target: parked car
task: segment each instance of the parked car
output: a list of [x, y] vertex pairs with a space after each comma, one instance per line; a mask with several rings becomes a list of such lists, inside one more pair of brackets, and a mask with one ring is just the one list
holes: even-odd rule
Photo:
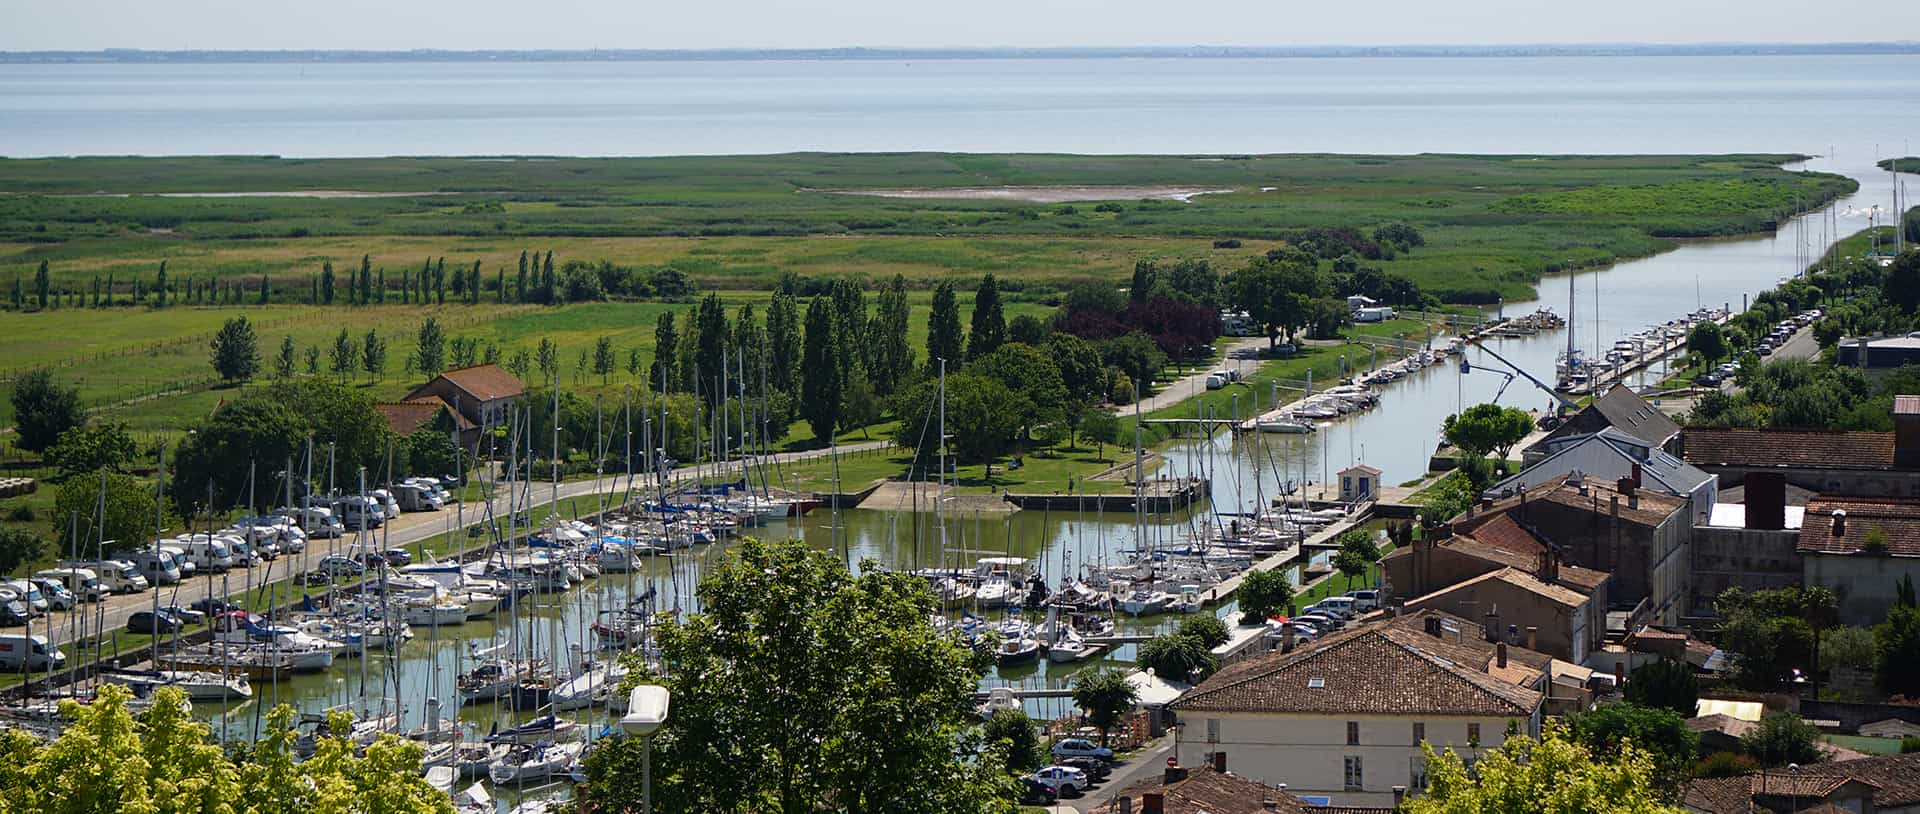
[[386, 565], [395, 568], [403, 567], [412, 563], [410, 554], [403, 548], [389, 548], [382, 553]]
[[1029, 777], [1022, 780], [1022, 792], [1019, 802], [1023, 805], [1050, 805], [1056, 802], [1059, 796], [1053, 787]]
[[234, 610], [240, 610], [239, 606], [215, 597], [206, 597], [193, 601], [188, 607], [193, 610], [211, 616]]
[[1310, 613], [1292, 617], [1292, 621], [1299, 623], [1304, 622], [1313, 626], [1323, 633], [1338, 629], [1341, 623], [1337, 620], [1326, 615], [1315, 613]]
[[1035, 772], [1030, 778], [1054, 789], [1061, 796], [1072, 796], [1084, 793], [1091, 785], [1085, 772], [1078, 769], [1062, 765], [1055, 765], [1043, 768]]
[[1100, 759], [1087, 757], [1059, 759], [1058, 765], [1070, 767], [1085, 772], [1091, 781], [1097, 783], [1104, 780], [1111, 774], [1112, 768], [1106, 761]]
[[187, 625], [203, 623], [207, 618], [208, 614], [201, 611], [175, 605], [168, 605], [161, 608], [162, 612], [169, 614]]
[[157, 612], [143, 610], [136, 612], [129, 617], [126, 628], [129, 633], [158, 634], [176, 632], [184, 626], [180, 619], [164, 611]]
[[356, 576], [365, 572], [366, 566], [358, 560], [338, 555], [331, 555], [322, 559], [317, 565], [315, 570], [330, 577], [349, 576]]
[[1112, 761], [1114, 752], [1110, 749], [1096, 746], [1093, 742], [1083, 738], [1065, 738], [1054, 743], [1051, 748], [1051, 753], [1055, 758], [1088, 757], [1108, 761]]

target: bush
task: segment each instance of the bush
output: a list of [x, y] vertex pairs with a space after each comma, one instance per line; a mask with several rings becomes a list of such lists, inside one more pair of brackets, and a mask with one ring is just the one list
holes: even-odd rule
[[1220, 240], [1213, 241], [1213, 249], [1238, 249], [1242, 248], [1242, 242], [1237, 239], [1224, 239]]
[[1920, 736], [1907, 736], [1902, 738], [1901, 743], [1901, 753], [1906, 754], [1916, 752], [1920, 752]]
[[11, 508], [6, 515], [8, 521], [24, 523], [33, 522], [37, 516], [35, 510], [30, 504], [23, 503]]
[[1194, 637], [1209, 648], [1217, 647], [1226, 643], [1229, 638], [1229, 632], [1225, 624], [1220, 618], [1209, 613], [1192, 616], [1182, 621], [1178, 629], [1178, 635]]
[[1707, 778], [1727, 777], [1745, 774], [1760, 769], [1759, 763], [1751, 757], [1733, 752], [1722, 751], [1711, 754], [1696, 763], [1693, 770], [1694, 777]]
[[1019, 772], [1031, 772], [1047, 764], [1047, 754], [1041, 747], [1034, 724], [1023, 710], [999, 710], [989, 717], [983, 728], [983, 740], [988, 744], [1005, 741], [1007, 751], [1007, 768]]

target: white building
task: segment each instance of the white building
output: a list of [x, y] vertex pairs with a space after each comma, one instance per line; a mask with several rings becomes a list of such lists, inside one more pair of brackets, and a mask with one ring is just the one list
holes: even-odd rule
[[1426, 785], [1426, 762], [1421, 743], [1454, 748], [1468, 762], [1504, 742], [1509, 730], [1537, 737], [1540, 728], [1548, 657], [1519, 648], [1485, 643], [1472, 623], [1427, 613], [1425, 629], [1381, 622], [1282, 652], [1233, 663], [1171, 704], [1182, 722], [1176, 752], [1181, 765], [1206, 765], [1215, 751], [1229, 753], [1235, 773], [1271, 785], [1284, 784], [1288, 792], [1311, 801], [1341, 806], [1391, 806], [1397, 789], [1415, 795]]

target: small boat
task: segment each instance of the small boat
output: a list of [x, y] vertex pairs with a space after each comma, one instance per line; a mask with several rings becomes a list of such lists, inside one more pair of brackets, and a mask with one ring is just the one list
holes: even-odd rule
[[1001, 607], [1009, 603], [1018, 593], [1014, 585], [1008, 580], [1001, 578], [994, 578], [981, 583], [975, 591], [973, 599], [976, 605], [982, 608], [994, 608]]
[[488, 770], [488, 778], [497, 785], [542, 781], [555, 776], [564, 776], [581, 753], [585, 745], [578, 743], [541, 743], [515, 744], [491, 764]]
[[480, 743], [467, 743], [459, 746], [456, 751], [451, 764], [463, 778], [485, 777], [491, 765], [509, 750], [508, 745], [496, 745]]
[[451, 794], [454, 784], [459, 779], [457, 770], [450, 766], [430, 766], [425, 770], [424, 775], [429, 784], [442, 793]]
[[1080, 662], [1099, 652], [1104, 646], [1090, 643], [1083, 637], [1076, 633], [1069, 632], [1051, 645], [1048, 649], [1048, 660], [1056, 662]]
[[184, 691], [190, 700], [213, 700], [244, 699], [252, 697], [253, 692], [245, 675], [239, 672], [229, 673], [200, 670], [107, 670], [101, 676], [104, 680], [133, 688], [137, 696], [144, 696], [161, 687], [176, 687]]
[[1001, 667], [1029, 664], [1036, 662], [1043, 648], [1039, 641], [1031, 637], [1003, 640], [993, 654], [996, 662]]
[[1165, 612], [1177, 597], [1171, 593], [1144, 588], [1137, 588], [1118, 600], [1119, 608], [1130, 615], [1138, 616]]
[[565, 711], [585, 708], [594, 704], [596, 698], [605, 695], [610, 688], [618, 685], [626, 674], [626, 668], [616, 660], [602, 665], [593, 665], [552, 689], [548, 697], [555, 711]]
[[495, 802], [480, 783], [474, 783], [462, 792], [452, 795], [453, 808], [456, 814], [495, 814], [497, 809]]
[[579, 724], [553, 715], [545, 715], [523, 724], [502, 730], [495, 726], [495, 730], [484, 739], [486, 743], [505, 744], [530, 744], [570, 740], [580, 735]]
[[1310, 433], [1315, 431], [1315, 425], [1309, 421], [1304, 421], [1286, 416], [1264, 417], [1257, 420], [1256, 427], [1259, 432], [1297, 434]]
[[[404, 619], [409, 625], [425, 627], [442, 626], [453, 626], [463, 624], [470, 618], [467, 603], [443, 596], [430, 599], [410, 600], [404, 606]], [[492, 612], [492, 606], [488, 606], [480, 615]]]

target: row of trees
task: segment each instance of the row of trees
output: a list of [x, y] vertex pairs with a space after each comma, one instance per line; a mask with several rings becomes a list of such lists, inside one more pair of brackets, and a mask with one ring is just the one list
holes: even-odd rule
[[1835, 430], [1892, 431], [1892, 400], [1899, 394], [1920, 392], [1920, 367], [1906, 366], [1878, 377], [1868, 377], [1861, 369], [1796, 359], [1776, 359], [1763, 362], [1749, 361], [1735, 377], [1742, 388], [1736, 392], [1710, 391], [1700, 398], [1688, 418], [1689, 425], [1729, 427], [1766, 427]]
[[[1920, 615], [1910, 577], [1897, 584], [1896, 600], [1883, 623], [1865, 628], [1838, 625], [1837, 598], [1825, 587], [1793, 587], [1753, 592], [1730, 589], [1716, 598], [1715, 609], [1722, 618], [1719, 645], [1733, 657], [1732, 681], [1743, 688], [1770, 692], [1803, 681], [1811, 682], [1816, 693], [1826, 684], [1834, 670], [1844, 668], [1873, 676], [1880, 691], [1891, 696], [1920, 697]], [[1884, 550], [1885, 533], [1877, 535]]]

